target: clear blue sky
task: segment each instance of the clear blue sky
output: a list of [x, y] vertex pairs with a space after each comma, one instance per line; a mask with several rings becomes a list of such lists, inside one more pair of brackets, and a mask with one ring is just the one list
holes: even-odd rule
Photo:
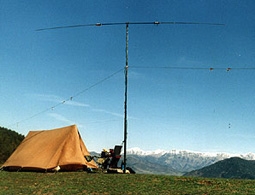
[[[0, 64], [1, 68], [0, 83], [0, 126], [6, 127], [25, 135], [31, 130], [42, 130], [77, 124], [83, 139], [89, 150], [99, 151], [103, 148], [110, 148], [123, 141], [124, 78], [125, 54], [125, 26], [109, 26], [74, 28], [43, 31], [36, 31], [36, 29], [59, 26], [115, 22], [145, 22], [160, 21], [225, 23], [225, 26], [193, 25], [129, 25], [129, 64], [128, 107], [128, 148], [139, 147], [145, 150], [161, 149], [166, 150], [189, 150], [207, 152], [219, 152], [242, 153], [255, 152], [254, 144], [255, 136], [255, 70], [249, 68], [255, 68], [255, 0], [200, 0], [124, 1], [120, 0], [104, 1], [87, 0], [67, 1], [18, 1], [0, 0]], [[215, 68], [211, 72], [208, 68]], [[230, 67], [230, 71], [225, 70]]]

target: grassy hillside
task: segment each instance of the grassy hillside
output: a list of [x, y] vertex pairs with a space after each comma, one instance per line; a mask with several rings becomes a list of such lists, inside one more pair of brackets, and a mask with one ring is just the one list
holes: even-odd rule
[[52, 173], [15, 172], [8, 172], [2, 171], [0, 174], [0, 194], [81, 194], [106, 194], [154, 194], [172, 194], [176, 195], [181, 194], [204, 194], [208, 195], [227, 194], [254, 194], [255, 190], [255, 181], [251, 180], [207, 179], [186, 177], [140, 174], [122, 175], [124, 174], [105, 174], [99, 173], [91, 174], [83, 172], [61, 172], [56, 174]]
[[24, 138], [24, 136], [14, 131], [1, 127], [0, 128], [0, 164], [4, 163], [7, 159], [17, 147], [21, 142]]
[[238, 157], [231, 157], [233, 158], [226, 159], [218, 162], [214, 164], [203, 168], [198, 170], [193, 171], [189, 173], [185, 174], [185, 176], [196, 176], [200, 177], [219, 178], [225, 178], [246, 179], [255, 179], [255, 161], [253, 160], [245, 160]]

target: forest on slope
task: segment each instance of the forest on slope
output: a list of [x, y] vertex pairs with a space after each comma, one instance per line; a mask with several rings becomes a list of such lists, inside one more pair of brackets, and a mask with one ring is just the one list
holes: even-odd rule
[[22, 135], [12, 130], [2, 127], [0, 127], [0, 165], [4, 163], [17, 147], [21, 142], [24, 138], [24, 135]]

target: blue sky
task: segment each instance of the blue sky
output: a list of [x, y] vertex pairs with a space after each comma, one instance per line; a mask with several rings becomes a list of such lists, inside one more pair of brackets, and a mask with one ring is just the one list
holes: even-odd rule
[[[115, 22], [144, 22], [163, 21], [217, 23], [222, 23], [226, 26], [198, 25], [129, 25], [128, 116], [128, 148], [139, 147], [145, 150], [189, 150], [205, 152], [218, 152], [241, 153], [255, 152], [254, 146], [255, 108], [255, 88], [253, 84], [255, 80], [255, 4], [253, 0], [218, 0], [124, 1], [63, 1], [14, 1], [0, 0], [0, 63], [1, 69], [0, 84], [0, 111], [0, 126], [6, 127], [25, 135], [31, 130], [50, 129], [76, 124], [89, 150], [99, 151], [103, 148], [110, 148], [117, 144], [121, 144], [123, 137], [125, 42], [125, 25], [60, 29], [45, 31], [36, 31], [36, 29], [59, 26]], [[225, 70], [231, 68], [230, 72]]]

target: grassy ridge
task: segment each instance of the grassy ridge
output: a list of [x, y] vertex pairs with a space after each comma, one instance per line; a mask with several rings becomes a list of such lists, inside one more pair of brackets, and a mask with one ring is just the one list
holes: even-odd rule
[[204, 194], [208, 195], [223, 194], [255, 194], [255, 180], [244, 180], [212, 179], [197, 178], [155, 175], [150, 175], [134, 174], [130, 175], [112, 174], [90, 174], [83, 172], [62, 172], [56, 174], [50, 173], [15, 172], [10, 172], [0, 171], [0, 194], [55, 194], [114, 194], [172, 194], [176, 195], [181, 194]]

